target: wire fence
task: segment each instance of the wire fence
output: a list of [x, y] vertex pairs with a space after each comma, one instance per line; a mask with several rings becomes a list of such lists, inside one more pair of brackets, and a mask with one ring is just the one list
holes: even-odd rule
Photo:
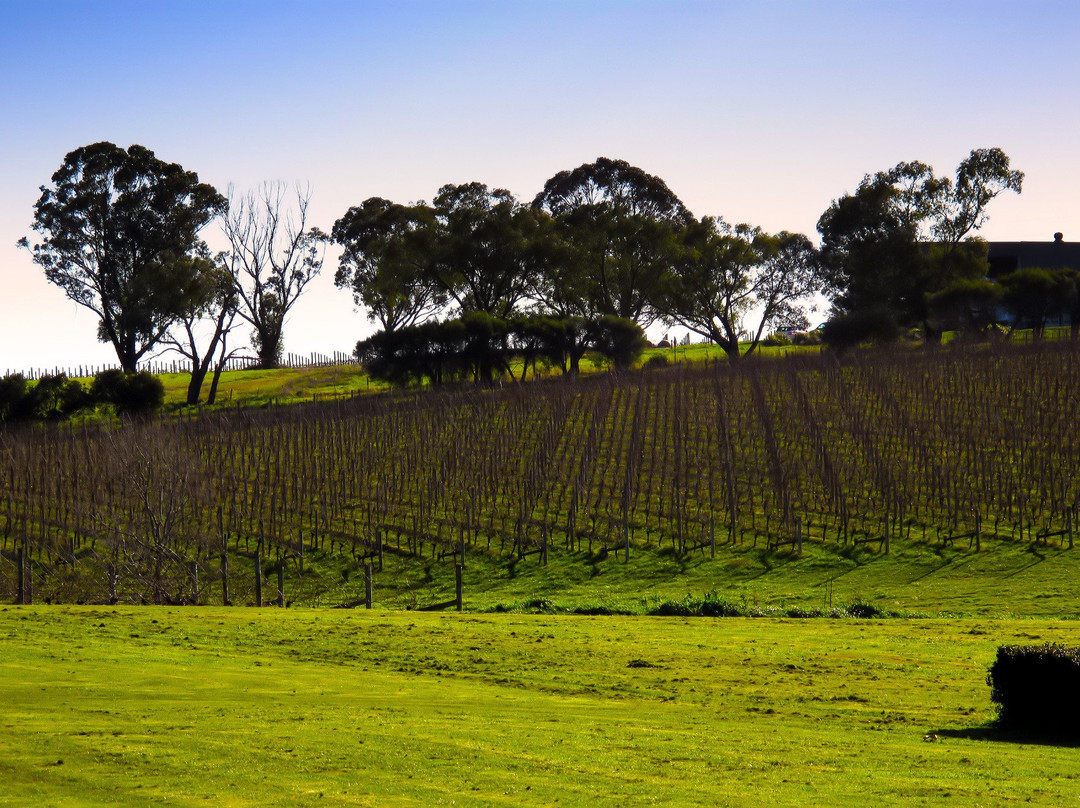
[[[278, 367], [293, 369], [342, 366], [358, 364], [354, 356], [345, 352], [335, 351], [328, 354], [314, 352], [307, 355], [295, 353], [285, 353]], [[91, 378], [104, 371], [119, 368], [118, 364], [104, 364], [100, 365], [76, 365], [47, 368], [33, 368], [26, 370], [6, 369], [4, 375], [20, 373], [28, 380], [37, 380], [45, 376], [52, 376], [63, 374], [70, 378]], [[184, 360], [163, 361], [157, 358], [140, 364], [139, 369], [156, 374], [190, 373], [190, 361]], [[254, 369], [260, 366], [256, 357], [241, 356], [229, 359], [225, 364], [225, 371], [232, 371]]]

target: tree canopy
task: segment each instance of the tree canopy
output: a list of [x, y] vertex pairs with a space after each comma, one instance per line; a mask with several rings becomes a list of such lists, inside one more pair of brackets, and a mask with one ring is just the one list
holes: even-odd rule
[[438, 224], [432, 271], [436, 285], [455, 302], [460, 313], [481, 312], [500, 319], [509, 316], [530, 291], [537, 264], [533, 243], [537, 225], [536, 215], [505, 189], [490, 189], [482, 183], [471, 183], [443, 186], [434, 200], [433, 210]]
[[557, 223], [557, 232], [566, 245], [561, 262], [546, 265], [550, 275], [540, 279], [540, 296], [560, 303], [565, 310], [565, 290], [571, 290], [578, 309], [572, 313], [590, 317], [612, 316], [632, 320], [646, 327], [658, 316], [651, 304], [659, 292], [659, 280], [672, 261], [677, 233], [695, 219], [663, 180], [623, 161], [602, 158], [574, 169], [560, 172], [550, 178], [533, 202], [533, 207], [551, 215]]
[[31, 246], [26, 238], [19, 243], [30, 249], [49, 281], [62, 288], [69, 298], [95, 312], [99, 318], [98, 337], [113, 346], [123, 370], [134, 371], [140, 359], [156, 346], [179, 316], [199, 305], [206, 288], [198, 274], [208, 266], [200, 259], [206, 249], [198, 234], [204, 226], [223, 211], [226, 200], [211, 186], [199, 182], [197, 174], [158, 159], [152, 151], [136, 144], [124, 149], [106, 141], [70, 151], [35, 205], [33, 228], [43, 240]]
[[988, 272], [985, 247], [974, 235], [987, 220], [986, 205], [1004, 191], [1020, 192], [1024, 174], [1011, 168], [1009, 158], [1000, 148], [975, 149], [956, 168], [955, 179], [935, 175], [931, 167], [921, 162], [904, 162], [887, 171], [865, 176], [855, 192], [834, 201], [817, 222], [822, 239], [822, 257], [833, 298], [836, 319], [849, 318], [850, 324], [840, 329], [849, 334], [857, 321], [864, 326], [862, 337], [891, 334], [903, 327], [920, 326], [931, 342], [939, 338], [941, 329], [932, 317], [931, 299], [955, 282], [981, 279]]
[[684, 229], [678, 253], [655, 301], [655, 306], [667, 322], [680, 325], [721, 346], [731, 360], [756, 350], [767, 330], [778, 326], [805, 327], [807, 323], [802, 304], [820, 288], [820, 268], [817, 251], [805, 236], [788, 232], [772, 235], [748, 225], [729, 226], [721, 220], [706, 217]]
[[334, 242], [343, 248], [335, 278], [335, 286], [352, 290], [355, 305], [366, 308], [370, 320], [378, 322], [386, 332], [409, 326], [438, 312], [447, 304], [447, 293], [436, 285], [432, 272], [435, 259], [436, 223], [434, 211], [427, 205], [401, 205], [376, 196], [347, 211], [334, 223], [331, 235]]

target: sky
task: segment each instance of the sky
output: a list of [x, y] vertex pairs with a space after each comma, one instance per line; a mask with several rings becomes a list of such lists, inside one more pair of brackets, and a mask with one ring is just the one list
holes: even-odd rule
[[[431, 200], [443, 184], [480, 181], [530, 200], [553, 174], [605, 156], [627, 161], [665, 180], [693, 213], [811, 235], [829, 202], [854, 189], [865, 174], [917, 159], [948, 175], [973, 148], [1002, 147], [1025, 176], [1023, 194], [995, 199], [982, 235], [991, 240], [1050, 240], [1055, 231], [1080, 241], [1080, 48], [1080, 4], [1072, 0], [902, 0], [714, 0], [710, 2], [522, 0], [390, 0], [383, 2], [172, 0], [0, 0], [0, 371], [114, 363], [111, 347], [96, 341], [96, 315], [66, 298], [15, 243], [32, 232], [33, 204], [68, 152], [91, 143], [141, 144], [221, 190], [247, 191], [271, 180], [311, 187], [310, 222], [327, 231], [349, 207], [375, 195], [401, 202]], [[330, 248], [323, 272], [296, 305], [284, 329], [287, 353], [348, 351], [374, 328], [332, 280], [338, 253]]]

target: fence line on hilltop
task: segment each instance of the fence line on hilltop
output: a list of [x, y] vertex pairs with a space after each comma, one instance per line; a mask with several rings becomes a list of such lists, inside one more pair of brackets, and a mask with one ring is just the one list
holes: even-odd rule
[[[279, 364], [281, 368], [295, 369], [344, 366], [357, 364], [357, 360], [350, 354], [338, 350], [327, 354], [314, 352], [306, 355], [295, 353], [286, 353]], [[63, 374], [70, 378], [90, 378], [104, 371], [119, 368], [117, 364], [85, 365], [80, 364], [62, 367], [58, 366], [50, 368], [33, 368], [21, 371], [10, 368], [4, 371], [4, 376], [20, 372], [28, 380], [35, 381], [45, 376]], [[190, 369], [190, 361], [180, 359], [168, 361], [153, 360], [140, 364], [139, 369], [149, 371], [155, 374], [188, 373]], [[224, 369], [228, 371], [254, 369], [259, 365], [256, 357], [234, 357], [227, 361]]]

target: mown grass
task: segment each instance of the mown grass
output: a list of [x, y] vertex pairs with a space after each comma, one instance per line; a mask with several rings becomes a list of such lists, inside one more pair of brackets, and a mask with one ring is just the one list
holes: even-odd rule
[[1080, 749], [1001, 734], [989, 727], [994, 715], [984, 678], [998, 643], [1080, 640], [1080, 623], [1048, 620], [760, 620], [431, 614], [373, 611], [7, 607], [0, 610], [0, 783], [0, 805], [645, 805], [933, 805], [1074, 804], [1080, 796]]

